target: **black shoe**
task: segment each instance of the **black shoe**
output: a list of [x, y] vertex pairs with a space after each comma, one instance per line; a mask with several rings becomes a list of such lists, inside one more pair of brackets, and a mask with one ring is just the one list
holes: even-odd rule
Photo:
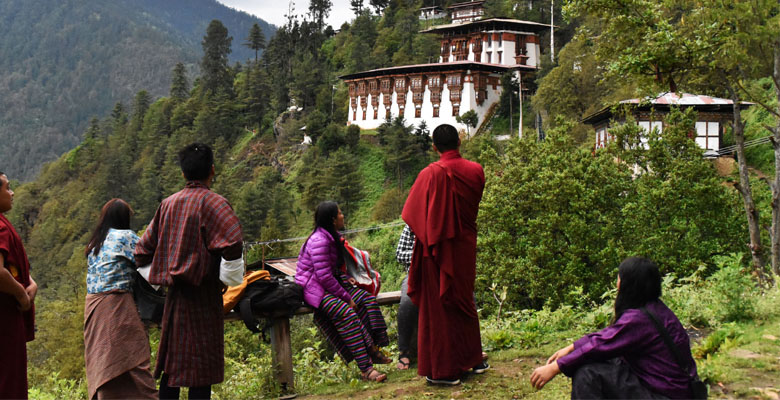
[[426, 380], [429, 384], [433, 385], [454, 386], [458, 385], [461, 383], [460, 379], [454, 378], [456, 379], [435, 379], [426, 376]]
[[490, 370], [490, 366], [486, 361], [482, 361], [481, 363], [473, 368], [472, 371], [475, 374], [481, 374], [485, 373], [489, 368]]

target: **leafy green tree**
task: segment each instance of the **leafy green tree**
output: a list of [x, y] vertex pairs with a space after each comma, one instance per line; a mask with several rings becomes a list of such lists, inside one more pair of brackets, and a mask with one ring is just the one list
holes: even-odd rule
[[202, 44], [204, 54], [201, 61], [201, 83], [203, 94], [212, 93], [232, 93], [232, 86], [233, 80], [228, 65], [228, 56], [231, 52], [231, 47], [232, 37], [228, 35], [228, 29], [218, 20], [212, 20], [207, 29], [206, 34], [203, 39]]
[[186, 75], [186, 71], [185, 67], [182, 62], [177, 63], [172, 72], [172, 80], [170, 91], [170, 97], [174, 99], [181, 100], [185, 99], [189, 97], [189, 83]]
[[243, 45], [255, 51], [255, 62], [259, 61], [258, 60], [258, 52], [263, 49], [265, 49], [265, 37], [259, 24], [254, 23], [250, 30], [249, 35]]
[[589, 150], [577, 147], [563, 127], [550, 132], [544, 142], [525, 140], [513, 142], [497, 163], [486, 167], [486, 184], [479, 217], [478, 293], [485, 293], [492, 282], [498, 281], [509, 288], [506, 306], [516, 308], [540, 307], [545, 304], [553, 306], [569, 301], [582, 302], [581, 293], [575, 293], [578, 287], [591, 294], [603, 293], [613, 284], [614, 270], [623, 255], [621, 248], [621, 211], [625, 205], [627, 193], [632, 193], [631, 172], [625, 164], [616, 163], [613, 156], [604, 153], [593, 156]]
[[468, 133], [470, 136], [470, 129], [476, 128], [479, 121], [478, 116], [475, 110], [470, 110], [456, 117], [456, 121], [465, 125], [469, 131]]
[[[734, 191], [722, 185], [722, 178], [718, 176], [711, 162], [702, 158], [703, 151], [689, 136], [689, 132], [693, 131], [696, 114], [691, 108], [684, 112], [675, 109], [665, 117], [665, 126], [662, 133], [657, 130], [646, 132], [631, 121], [610, 131], [617, 137], [617, 153], [618, 157], [641, 171], [633, 182], [634, 189], [623, 209], [624, 230], [632, 240], [624, 240], [624, 247], [629, 254], [643, 254], [651, 258], [668, 271], [680, 276], [690, 276], [703, 264], [713, 266], [711, 259], [715, 256], [740, 251], [744, 229], [740, 223], [738, 198]], [[630, 143], [639, 144], [644, 141], [645, 145], [626, 145]]]
[[356, 125], [352, 124], [352, 125], [348, 126], [346, 131], [345, 140], [346, 144], [352, 149], [356, 149], [359, 143], [360, 139], [360, 127]]
[[346, 145], [346, 139], [342, 127], [336, 124], [329, 124], [324, 130], [321, 136], [317, 141], [317, 147], [322, 155], [326, 157], [337, 150]]

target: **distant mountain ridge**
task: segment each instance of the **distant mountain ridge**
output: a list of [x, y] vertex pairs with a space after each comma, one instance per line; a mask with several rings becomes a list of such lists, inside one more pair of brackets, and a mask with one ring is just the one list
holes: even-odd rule
[[29, 180], [34, 178], [43, 163], [53, 160], [79, 143], [91, 116], [105, 116], [116, 102], [122, 101], [128, 108], [135, 93], [145, 89], [155, 98], [168, 93], [172, 67], [182, 61], [192, 72], [196, 71], [201, 54], [201, 42], [210, 21], [215, 18], [221, 20], [233, 38], [231, 62], [244, 61], [254, 57], [254, 52], [242, 45], [253, 23], [259, 23], [268, 40], [276, 29], [265, 21], [223, 5], [214, 0], [35, 0], [7, 0], [0, 2], [0, 145], [0, 169], [14, 179]]

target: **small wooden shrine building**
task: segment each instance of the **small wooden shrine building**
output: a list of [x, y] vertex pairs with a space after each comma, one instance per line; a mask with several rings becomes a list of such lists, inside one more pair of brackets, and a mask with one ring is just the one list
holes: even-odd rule
[[[695, 142], [704, 149], [716, 151], [720, 149], [723, 137], [723, 126], [733, 119], [733, 104], [732, 100], [702, 95], [666, 92], [660, 94], [654, 98], [622, 100], [619, 105], [626, 107], [637, 123], [647, 131], [657, 128], [662, 133], [664, 126], [664, 119], [672, 107], [688, 108], [693, 107], [697, 113], [697, 118], [695, 124]], [[612, 107], [607, 107], [584, 118], [583, 122], [594, 127], [595, 135], [595, 149], [603, 148], [613, 137], [608, 133], [609, 127], [625, 123], [625, 116], [614, 115]], [[745, 108], [751, 103], [742, 103]]]

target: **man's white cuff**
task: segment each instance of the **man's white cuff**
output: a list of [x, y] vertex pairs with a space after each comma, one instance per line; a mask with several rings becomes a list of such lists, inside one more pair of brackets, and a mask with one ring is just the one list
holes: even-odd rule
[[226, 286], [237, 286], [242, 283], [244, 274], [245, 272], [243, 256], [237, 259], [228, 261], [223, 258], [221, 261], [220, 270], [220, 279]]

